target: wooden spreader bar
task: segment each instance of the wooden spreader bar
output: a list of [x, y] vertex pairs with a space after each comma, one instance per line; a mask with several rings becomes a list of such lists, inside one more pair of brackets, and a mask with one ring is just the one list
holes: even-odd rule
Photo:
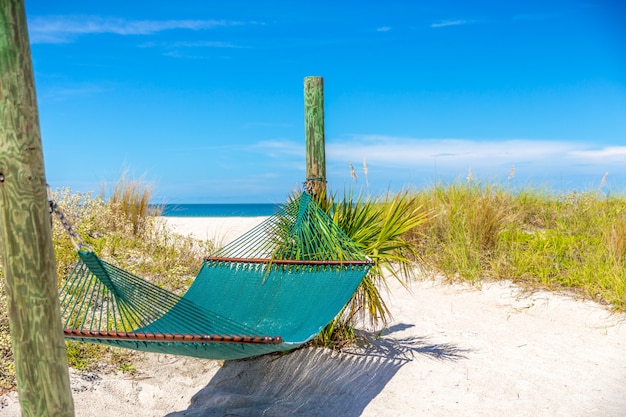
[[348, 260], [344, 261], [338, 260], [284, 260], [261, 258], [241, 258], [219, 257], [205, 257], [204, 260], [211, 262], [226, 262], [243, 263], [262, 264], [285, 265], [304, 265], [321, 266], [325, 265], [338, 266], [355, 266], [372, 265], [375, 263], [370, 260]]
[[258, 344], [279, 344], [283, 342], [282, 337], [278, 336], [273, 337], [267, 336], [229, 335], [205, 334], [190, 334], [139, 332], [125, 332], [92, 330], [64, 329], [64, 335], [68, 338], [100, 339], [138, 341], [175, 342], [206, 343]]

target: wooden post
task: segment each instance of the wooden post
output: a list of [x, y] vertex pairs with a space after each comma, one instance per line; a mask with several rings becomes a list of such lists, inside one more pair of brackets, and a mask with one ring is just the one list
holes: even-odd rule
[[59, 307], [57, 283], [41, 140], [30, 49], [23, 0], [1, 0], [0, 5], [0, 255], [3, 261], [9, 318], [19, 400], [23, 416], [74, 416], [74, 408], [70, 387], [69, 375]]
[[323, 78], [318, 76], [312, 76], [304, 78], [305, 129], [306, 151], [306, 188], [311, 194], [325, 199], [326, 193], [326, 173], [325, 150], [324, 117], [324, 109]]

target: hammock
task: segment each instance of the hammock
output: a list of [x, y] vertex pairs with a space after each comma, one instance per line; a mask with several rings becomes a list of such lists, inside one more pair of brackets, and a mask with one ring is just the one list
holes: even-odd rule
[[235, 359], [293, 349], [314, 338], [343, 308], [350, 299], [372, 264], [359, 247], [349, 239], [307, 193], [302, 193], [300, 197], [283, 206], [275, 215], [205, 259], [195, 280], [183, 296], [176, 295], [98, 258], [92, 251], [79, 250], [79, 260], [60, 292], [65, 338], [110, 345], [142, 351], [182, 355], [210, 359]]

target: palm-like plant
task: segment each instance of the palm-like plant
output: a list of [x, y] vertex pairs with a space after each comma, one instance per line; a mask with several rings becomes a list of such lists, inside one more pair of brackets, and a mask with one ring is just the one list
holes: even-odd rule
[[430, 219], [430, 212], [419, 205], [415, 196], [410, 195], [407, 190], [394, 195], [378, 198], [366, 197], [348, 192], [339, 200], [334, 194], [327, 198], [318, 198], [318, 203], [333, 219], [336, 224], [376, 263], [360, 285], [344, 312], [331, 323], [321, 335], [319, 342], [325, 345], [335, 345], [338, 331], [348, 331], [347, 336], [351, 334], [352, 324], [356, 318], [366, 318], [373, 324], [385, 324], [391, 315], [380, 289], [387, 286], [387, 277], [395, 277], [405, 286], [415, 270], [415, 263], [420, 259], [413, 245], [405, 239], [406, 234]]

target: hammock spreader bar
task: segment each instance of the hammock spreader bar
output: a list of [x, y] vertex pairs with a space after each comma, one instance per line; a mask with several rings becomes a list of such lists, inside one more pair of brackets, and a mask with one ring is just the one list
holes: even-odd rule
[[89, 330], [64, 329], [64, 334], [66, 338], [84, 339], [95, 338], [105, 340], [132, 340], [151, 341], [174, 342], [213, 343], [261, 344], [278, 344], [282, 343], [282, 337], [225, 335], [207, 334], [164, 334], [160, 333], [140, 332], [93, 331]]
[[204, 258], [206, 262], [220, 262], [244, 264], [261, 264], [284, 265], [297, 265], [320, 266], [369, 266], [373, 263], [370, 261], [342, 261], [306, 260], [276, 260], [264, 258], [237, 258], [219, 257], [209, 256]]

